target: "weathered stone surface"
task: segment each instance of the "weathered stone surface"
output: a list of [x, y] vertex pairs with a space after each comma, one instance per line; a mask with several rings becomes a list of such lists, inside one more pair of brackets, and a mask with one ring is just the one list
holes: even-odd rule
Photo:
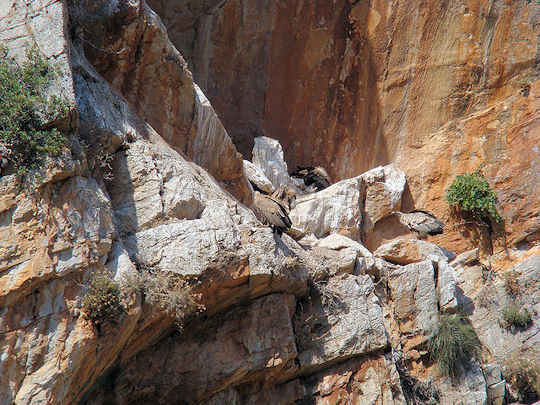
[[441, 311], [451, 312], [456, 311], [459, 305], [457, 293], [457, 275], [455, 269], [445, 260], [439, 260], [433, 264], [435, 264], [438, 270], [437, 287], [439, 307], [440, 312]]
[[265, 192], [269, 194], [273, 193], [275, 188], [272, 183], [268, 179], [260, 168], [249, 161], [243, 160], [244, 171], [248, 180], [255, 185]]
[[328, 405], [342, 403], [352, 403], [376, 405], [406, 405], [399, 381], [399, 376], [390, 356], [386, 355], [372, 355], [359, 359], [355, 359], [306, 378], [307, 394], [304, 399], [318, 405]]
[[302, 304], [300, 312], [296, 314], [295, 326], [298, 336], [300, 372], [304, 372], [308, 370], [319, 369], [330, 363], [382, 349], [388, 344], [379, 301], [374, 293], [374, 286], [368, 275], [356, 276], [346, 274], [332, 278], [326, 282], [316, 283], [312, 290], [310, 298], [306, 303]]
[[471, 264], [477, 262], [479, 258], [479, 249], [477, 248], [462, 253], [456, 256], [450, 263], [454, 266], [463, 266]]
[[361, 204], [362, 200], [361, 181], [361, 177], [357, 177], [339, 182], [321, 191], [296, 198], [296, 206], [291, 211], [289, 215], [294, 226], [306, 233], [313, 233], [316, 237], [321, 238], [325, 237], [332, 233], [338, 233], [355, 240], [360, 240], [362, 217], [362, 209]]
[[261, 378], [265, 379], [277, 374], [283, 377], [295, 371], [293, 360], [297, 353], [291, 319], [294, 308], [294, 297], [280, 294], [274, 294], [255, 300], [247, 307], [235, 309], [214, 319], [191, 328], [185, 336], [172, 336], [141, 354], [117, 376], [117, 395], [123, 399], [123, 403], [132, 403], [151, 395], [156, 403], [172, 403], [178, 398], [188, 402], [206, 397], [233, 384], [243, 383]]
[[118, 2], [112, 7], [107, 0], [90, 3], [82, 2], [71, 2], [69, 9], [72, 25], [79, 28], [75, 31], [75, 42], [80, 44], [85, 55], [94, 67], [130, 104], [138, 115], [147, 122], [171, 145], [205, 168], [222, 183], [224, 187], [239, 199], [247, 204], [251, 203], [251, 194], [243, 172], [242, 160], [205, 95], [193, 82], [192, 76], [182, 56], [170, 42], [161, 20], [144, 1]]
[[394, 316], [397, 322], [402, 338], [401, 343], [405, 352], [425, 342], [428, 337], [435, 331], [439, 320], [438, 305], [438, 298], [436, 293], [433, 263], [429, 260], [410, 264], [399, 268], [387, 275], [390, 291]]
[[388, 261], [398, 264], [407, 264], [421, 261], [430, 258], [438, 259], [446, 261], [455, 257], [454, 253], [443, 249], [432, 243], [415, 239], [410, 239], [400, 238], [380, 246], [373, 254]]
[[[265, 135], [279, 140], [283, 146], [287, 163], [291, 168], [299, 164], [325, 166], [335, 180], [351, 177], [378, 165], [393, 161], [408, 175], [408, 208], [418, 207], [428, 209], [448, 223], [449, 213], [444, 197], [445, 191], [456, 175], [473, 171], [482, 164], [489, 181], [497, 191], [506, 222], [509, 244], [531, 237], [531, 242], [538, 239], [540, 195], [538, 187], [539, 129], [537, 117], [540, 82], [536, 65], [539, 29], [536, 23], [540, 14], [534, 2], [509, 3], [502, 0], [483, 0], [448, 2], [414, 0], [389, 6], [387, 2], [362, 1], [354, 3], [344, 0], [323, 3], [294, 0], [284, 3], [229, 0], [225, 2], [190, 0], [174, 1], [150, 0], [171, 31], [172, 41], [187, 55], [196, 79], [209, 96], [241, 152], [249, 157], [255, 136]], [[455, 226], [436, 238], [439, 245], [460, 252], [476, 247], [474, 241], [461, 235], [463, 227]]]
[[264, 174], [276, 189], [283, 185], [288, 185], [299, 191], [300, 182], [289, 176], [287, 164], [284, 159], [282, 148], [278, 140], [265, 137], [256, 137], [253, 149], [253, 164], [260, 168]]
[[465, 370], [460, 366], [461, 382], [457, 388], [448, 378], [442, 379], [439, 383], [439, 387], [441, 391], [441, 405], [454, 405], [461, 402], [464, 405], [488, 405], [488, 399], [486, 381], [479, 363], [473, 359], [470, 369]]
[[392, 165], [380, 166], [370, 170], [361, 176], [365, 185], [365, 198], [363, 230], [366, 233], [371, 232], [378, 221], [394, 212], [401, 210], [401, 201], [403, 193], [405, 189], [406, 181], [405, 174]]

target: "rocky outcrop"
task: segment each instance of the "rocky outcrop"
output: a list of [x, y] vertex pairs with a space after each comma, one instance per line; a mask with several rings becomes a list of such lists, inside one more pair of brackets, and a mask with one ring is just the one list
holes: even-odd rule
[[[12, 55], [22, 59], [26, 42], [35, 42], [46, 57], [56, 60], [62, 76], [47, 90], [65, 98], [70, 106], [57, 124], [69, 137], [69, 151], [50, 161], [33, 182], [6, 171], [0, 177], [0, 404], [50, 404], [207, 403], [211, 404], [310, 403], [406, 404], [414, 390], [427, 386], [439, 391], [437, 403], [499, 404], [504, 396], [516, 397], [504, 364], [512, 353], [534, 361], [540, 356], [538, 268], [536, 186], [509, 177], [517, 169], [534, 179], [534, 158], [511, 161], [522, 148], [534, 156], [536, 72], [517, 95], [517, 82], [532, 65], [526, 51], [534, 48], [536, 25], [515, 25], [536, 18], [529, 3], [509, 5], [498, 0], [489, 2], [424, 4], [420, 13], [413, 3], [387, 5], [371, 2], [255, 2], [248, 0], [111, 1], [27, 2], [16, 0], [0, 5], [0, 37]], [[510, 213], [508, 258], [488, 260], [480, 249], [454, 255], [470, 244], [453, 230], [429, 241], [414, 239], [393, 220], [392, 212], [417, 207], [432, 209], [447, 219], [441, 204], [442, 191], [458, 168], [470, 168], [484, 158], [487, 177], [497, 180], [504, 214]], [[458, 367], [459, 381], [440, 376], [428, 344], [438, 330], [440, 317], [458, 310], [467, 314], [483, 346], [482, 356]], [[259, 222], [249, 208], [252, 193], [245, 175], [270, 191], [283, 184], [298, 186], [299, 195], [290, 215], [301, 239], [276, 234]], [[93, 276], [103, 272], [120, 284], [122, 309], [113, 321], [94, 323], [82, 304]], [[139, 279], [185, 281], [153, 293], [179, 298], [188, 293], [198, 310], [176, 320], [139, 285]], [[296, 164], [323, 165], [340, 181], [320, 192], [308, 194], [287, 172]], [[530, 310], [532, 320], [527, 327], [505, 328], [499, 310], [512, 302]], [[242, 160], [226, 131], [230, 132], [243, 152], [254, 138], [258, 139], [252, 163]], [[499, 60], [493, 56], [522, 37], [521, 52]], [[186, 54], [202, 87], [196, 85], [180, 51]], [[399, 163], [361, 171], [392, 160]]]
[[251, 196], [243, 171], [241, 155], [237, 152], [225, 129], [204, 94], [195, 83], [182, 56], [169, 40], [165, 28], [160, 19], [144, 1], [114, 3], [81, 1], [70, 3], [71, 26], [76, 27], [74, 39], [81, 47], [95, 70], [106, 79], [117, 92], [129, 102], [135, 113], [150, 125], [175, 149], [206, 169], [221, 182], [224, 187], [243, 202], [250, 204]]
[[[473, 171], [482, 165], [489, 182], [497, 192], [510, 243], [533, 243], [538, 237], [540, 194], [538, 190], [538, 108], [539, 80], [538, 61], [539, 12], [534, 2], [510, 2], [499, 0], [404, 2], [398, 4], [370, 1], [307, 2], [295, 0], [283, 4], [269, 1], [231, 0], [214, 1], [182, 0], [168, 1], [150, 0], [149, 4], [163, 17], [174, 44], [184, 52], [196, 79], [213, 102], [240, 151], [249, 159], [255, 137], [263, 135], [279, 140], [284, 147], [286, 160], [290, 167], [298, 165], [325, 166], [332, 178], [339, 180], [355, 176], [373, 167], [394, 162], [405, 172], [409, 181], [405, 208], [427, 208], [446, 221], [452, 219], [444, 198], [445, 191], [456, 175]], [[470, 232], [457, 220], [451, 220], [453, 227], [436, 239], [444, 248], [460, 251], [476, 247], [463, 233]]]

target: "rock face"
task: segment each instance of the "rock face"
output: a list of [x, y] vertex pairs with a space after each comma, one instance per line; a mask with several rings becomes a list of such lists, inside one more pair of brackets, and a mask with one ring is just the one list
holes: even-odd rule
[[[0, 403], [20, 405], [48, 404], [115, 405], [140, 403], [171, 404], [413, 404], [414, 390], [432, 386], [432, 404], [498, 404], [515, 393], [505, 364], [512, 355], [539, 362], [540, 311], [537, 184], [530, 183], [538, 171], [536, 163], [538, 73], [528, 52], [536, 47], [538, 13], [529, 2], [482, 1], [406, 3], [236, 0], [14, 1], [0, 3], [0, 40], [19, 61], [32, 42], [62, 73], [47, 90], [64, 98], [69, 105], [57, 125], [69, 138], [69, 149], [47, 163], [34, 180], [7, 171], [0, 174]], [[440, 196], [456, 170], [471, 169], [484, 159], [486, 175], [496, 183], [508, 227], [508, 257], [486, 258], [481, 249], [461, 253], [470, 243], [455, 230], [429, 241], [415, 239], [391, 220], [393, 211], [428, 207], [445, 217]], [[249, 178], [269, 191], [283, 184], [298, 185], [286, 172], [296, 164], [323, 165], [340, 181], [317, 193], [299, 195], [290, 215], [301, 239], [275, 233], [258, 222], [250, 208]], [[429, 341], [439, 330], [440, 316], [459, 310], [467, 314], [484, 348], [482, 357], [457, 366], [458, 382], [440, 375], [430, 355]], [[93, 277], [103, 272], [120, 284], [122, 311], [111, 321], [94, 322], [83, 303]], [[528, 326], [505, 328], [500, 310], [513, 303], [532, 313]], [[177, 320], [166, 310], [187, 295], [192, 306]], [[252, 162], [242, 160], [227, 131], [243, 153], [256, 141]], [[141, 282], [164, 280], [167, 287], [151, 290]], [[167, 299], [165, 306], [154, 303], [152, 295]], [[180, 52], [189, 60], [200, 89]]]
[[[255, 137], [263, 135], [279, 140], [284, 147], [286, 161], [292, 168], [299, 164], [325, 166], [334, 180], [351, 177], [378, 165], [394, 162], [405, 172], [409, 181], [410, 207], [425, 208], [447, 221], [450, 215], [443, 194], [456, 175], [473, 171], [482, 164], [489, 182], [497, 191], [510, 242], [538, 240], [540, 193], [538, 187], [539, 136], [538, 116], [539, 72], [537, 68], [540, 12], [534, 2], [509, 2], [501, 0], [478, 0], [447, 2], [415, 0], [398, 4], [370, 1], [305, 2], [300, 0], [281, 2], [244, 0], [205, 1], [193, 0], [150, 0], [149, 4], [164, 20], [174, 44], [183, 50], [197, 80], [213, 102], [240, 151], [249, 158]], [[457, 226], [437, 239], [447, 249], [460, 250], [476, 247], [461, 234], [462, 226]]]
[[[70, 3], [70, 22], [77, 28], [74, 38], [80, 44], [94, 69], [106, 79], [116, 91], [126, 99], [137, 114], [157, 131], [171, 146], [205, 168], [221, 182], [225, 188], [245, 203], [250, 203], [251, 195], [243, 171], [242, 160], [205, 95], [195, 83], [182, 56], [169, 40], [161, 20], [144, 1], [110, 3], [106, 1], [90, 2], [82, 1]], [[107, 24], [114, 20], [114, 27]]]

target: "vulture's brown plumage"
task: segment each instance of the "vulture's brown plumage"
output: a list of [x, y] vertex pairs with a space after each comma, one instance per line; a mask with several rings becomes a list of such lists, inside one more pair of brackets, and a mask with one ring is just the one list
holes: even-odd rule
[[296, 171], [291, 174], [292, 177], [300, 178], [303, 179], [304, 183], [307, 187], [314, 187], [316, 191], [322, 190], [330, 186], [330, 178], [327, 173], [325, 169], [321, 167], [302, 167], [298, 166]]
[[288, 215], [288, 209], [285, 204], [275, 197], [263, 194], [259, 191], [255, 191], [254, 194], [253, 206], [255, 214], [263, 223], [271, 226], [275, 232], [281, 235], [282, 232], [288, 229], [293, 225]]

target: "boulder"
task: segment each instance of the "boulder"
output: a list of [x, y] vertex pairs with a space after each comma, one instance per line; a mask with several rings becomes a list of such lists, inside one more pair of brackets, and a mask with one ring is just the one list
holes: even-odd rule
[[391, 242], [381, 245], [374, 253], [375, 256], [380, 257], [390, 262], [403, 265], [421, 261], [430, 258], [437, 260], [448, 260], [456, 256], [454, 253], [441, 248], [432, 243], [421, 240], [415, 239], [400, 238]]
[[257, 166], [247, 160], [243, 160], [244, 171], [248, 180], [262, 190], [268, 194], [272, 194], [274, 192], [275, 188], [265, 175], [263, 171]]
[[406, 352], [426, 342], [431, 335], [436, 329], [439, 321], [438, 300], [435, 283], [435, 270], [431, 259], [411, 264], [397, 268], [387, 274], [393, 311], [393, 315], [397, 323], [402, 339], [403, 350]]
[[374, 293], [374, 287], [370, 277], [366, 275], [358, 276], [343, 274], [331, 278], [327, 281], [316, 282], [312, 287], [310, 299], [302, 303], [300, 311], [296, 314], [295, 323], [298, 344], [300, 372], [308, 372], [325, 367], [329, 363], [344, 360], [353, 356], [364, 355], [383, 348], [387, 346], [388, 342], [382, 316], [382, 311], [377, 297]]
[[437, 277], [437, 287], [439, 306], [440, 311], [447, 312], [454, 312], [458, 309], [459, 303], [459, 299], [457, 293], [457, 275], [455, 269], [445, 260], [439, 260], [433, 263], [437, 266], [438, 279]]
[[275, 189], [283, 185], [291, 186], [297, 193], [300, 193], [303, 188], [303, 182], [300, 181], [289, 176], [287, 164], [284, 159], [284, 156], [282, 148], [278, 140], [266, 137], [257, 137], [252, 151], [253, 157], [253, 164], [260, 168], [264, 174], [271, 182]]
[[363, 215], [364, 220], [363, 225], [363, 231], [367, 233], [371, 232], [379, 220], [389, 215], [393, 212], [401, 210], [401, 199], [405, 188], [406, 180], [404, 172], [400, 170], [393, 165], [380, 166], [363, 173], [361, 177], [364, 183], [365, 191], [365, 203]]
[[307, 195], [297, 197], [296, 205], [291, 211], [289, 215], [294, 226], [300, 229], [305, 233], [312, 233], [318, 238], [323, 238], [333, 233], [338, 233], [346, 236], [354, 240], [360, 240], [361, 233], [362, 213], [362, 198], [361, 177], [354, 178], [340, 181], [321, 191]]

